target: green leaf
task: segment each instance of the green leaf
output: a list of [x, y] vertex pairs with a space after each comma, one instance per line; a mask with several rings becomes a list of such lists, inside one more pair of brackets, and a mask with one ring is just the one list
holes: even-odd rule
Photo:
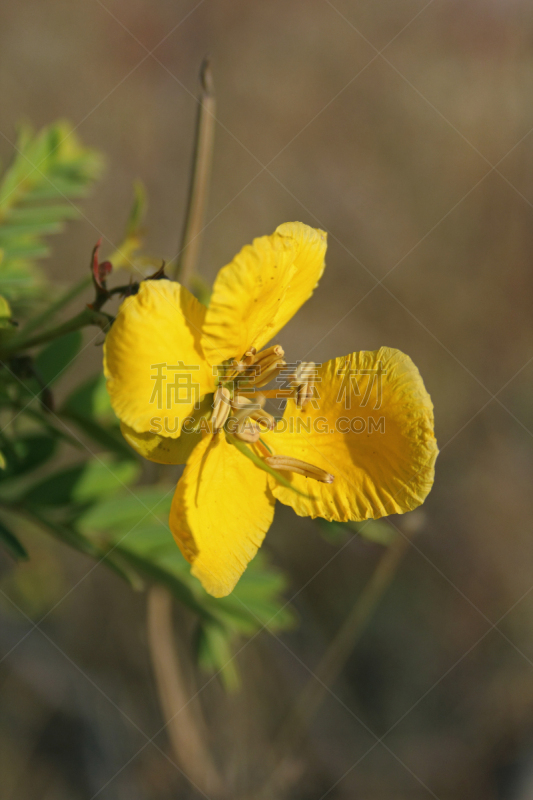
[[196, 641], [196, 647], [198, 662], [201, 668], [208, 672], [219, 672], [223, 680], [226, 690], [232, 692], [237, 690], [240, 685], [240, 680], [232, 652], [230, 638], [227, 630], [218, 624], [205, 622], [198, 629]]
[[141, 225], [146, 209], [146, 194], [144, 186], [139, 180], [134, 185], [134, 200], [127, 223], [126, 228], [125, 238], [115, 252], [113, 252], [107, 259], [112, 263], [114, 271], [121, 268], [132, 269], [135, 265], [135, 257], [142, 244], [142, 234]]
[[70, 200], [84, 196], [101, 173], [102, 161], [99, 154], [82, 146], [67, 122], [56, 122], [36, 133], [27, 125], [20, 129], [12, 162], [0, 179], [0, 289], [10, 301], [16, 302], [18, 307], [41, 290], [45, 278], [35, 265], [36, 260], [48, 254], [48, 248], [42, 237], [62, 230], [65, 221], [79, 217], [80, 212]]
[[45, 385], [49, 385], [57, 380], [75, 359], [81, 349], [83, 338], [81, 331], [74, 331], [53, 341], [42, 350], [35, 359], [35, 367], [37, 372], [44, 382]]
[[45, 526], [54, 537], [84, 554], [103, 562], [133, 588], [137, 590], [143, 588], [142, 580], [135, 570], [128, 564], [123, 564], [120, 554], [103, 549], [93, 542], [82, 535], [70, 526], [56, 522], [30, 506], [28, 510], [30, 516], [34, 518], [38, 523]]
[[75, 423], [80, 429], [84, 433], [93, 440], [122, 459], [133, 461], [138, 461], [138, 457], [133, 449], [129, 447], [120, 433], [118, 425], [113, 429], [106, 428], [93, 420], [86, 417], [62, 413], [60, 417], [65, 418]]
[[27, 560], [29, 556], [26, 550], [19, 540], [7, 527], [1, 520], [0, 522], [0, 542], [9, 553], [17, 560]]
[[225, 598], [216, 599], [207, 594], [198, 580], [191, 575], [190, 566], [179, 550], [168, 527], [168, 518], [174, 489], [138, 486], [135, 491], [135, 497], [122, 494], [108, 499], [83, 512], [76, 524], [90, 538], [105, 542], [107, 546], [114, 546], [140, 570], [144, 570], [149, 577], [168, 586], [179, 599], [202, 616], [215, 620], [233, 634], [251, 634], [264, 625], [271, 630], [282, 630], [294, 625], [294, 612], [280, 599], [286, 583], [281, 573], [269, 566], [263, 554], [259, 553], [249, 565], [232, 594]]
[[346, 541], [347, 537], [356, 533], [367, 540], [387, 547], [393, 544], [396, 540], [398, 535], [395, 529], [388, 523], [384, 521], [370, 519], [359, 522], [349, 522], [345, 523], [329, 522], [320, 518], [318, 521], [322, 534], [326, 540], [335, 545], [339, 545]]
[[191, 280], [191, 289], [192, 293], [203, 305], [208, 306], [212, 295], [212, 288], [204, 279], [199, 276], [193, 276]]
[[60, 506], [72, 503], [83, 503], [97, 498], [110, 496], [134, 481], [138, 475], [139, 470], [137, 464], [132, 462], [112, 462], [108, 459], [75, 465], [68, 469], [56, 473], [30, 488], [27, 492], [24, 499], [32, 505], [43, 506]]
[[167, 524], [174, 489], [163, 490], [152, 487], [136, 487], [133, 494], [128, 493], [110, 497], [94, 506], [80, 517], [78, 524], [81, 531], [109, 531], [111, 535], [110, 541], [115, 541], [114, 537], [119, 536], [134, 526], [144, 517], [153, 525], [154, 519], [163, 521]]
[[4, 297], [0, 295], [0, 319], [7, 320], [11, 319], [12, 315], [11, 309], [8, 301]]
[[351, 522], [346, 524], [364, 538], [372, 542], [385, 546], [389, 546], [397, 540], [399, 534], [390, 524], [384, 521], [371, 519], [361, 522]]
[[53, 456], [57, 448], [57, 438], [41, 434], [30, 434], [19, 437], [15, 442], [5, 442], [4, 449], [6, 460], [5, 472], [0, 477], [0, 482], [23, 474], [38, 468]]
[[106, 381], [103, 373], [99, 373], [86, 381], [72, 392], [65, 401], [61, 409], [61, 412], [76, 418], [82, 417], [90, 419], [96, 419], [99, 421], [117, 420], [111, 406], [109, 396], [106, 387]]

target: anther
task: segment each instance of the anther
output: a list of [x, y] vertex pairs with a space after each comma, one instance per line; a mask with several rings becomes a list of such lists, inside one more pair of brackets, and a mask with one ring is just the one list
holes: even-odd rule
[[230, 400], [231, 402], [231, 394], [227, 388], [220, 386], [216, 389], [214, 396], [212, 420], [213, 433], [217, 433], [224, 425], [227, 419], [231, 409]]
[[301, 362], [290, 379], [290, 383], [295, 393], [295, 399], [297, 407], [304, 410], [309, 400], [313, 397], [314, 387], [314, 379], [316, 371], [316, 364], [313, 362]]
[[261, 409], [250, 413], [250, 418], [259, 424], [265, 426], [267, 430], [273, 430], [276, 425], [276, 419], [269, 413]]
[[235, 416], [242, 412], [245, 412], [245, 416], [250, 414], [251, 412], [261, 410], [265, 403], [265, 397], [259, 393], [250, 398], [236, 394], [231, 401], [231, 407]]
[[255, 387], [260, 388], [268, 384], [280, 375], [286, 367], [286, 362], [282, 359], [276, 358], [275, 360], [263, 367], [252, 382]]
[[279, 471], [284, 471], [293, 472], [318, 481], [330, 484], [334, 481], [334, 476], [322, 469], [306, 462], [291, 457], [279, 455], [267, 456], [264, 460], [266, 464]]
[[246, 367], [251, 366], [255, 361], [256, 352], [256, 348], [252, 347], [244, 355], [242, 362]]
[[283, 358], [285, 354], [283, 348], [279, 345], [274, 345], [258, 353], [255, 360], [255, 363], [261, 363], [278, 359]]
[[256, 443], [259, 439], [261, 435], [261, 430], [258, 424], [248, 421], [239, 424], [235, 426], [235, 430], [231, 430], [231, 433], [239, 440], [248, 443]]

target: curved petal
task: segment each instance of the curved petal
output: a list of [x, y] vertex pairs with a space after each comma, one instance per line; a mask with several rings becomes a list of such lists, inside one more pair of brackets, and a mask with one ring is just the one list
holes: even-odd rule
[[298, 410], [293, 400], [289, 400], [284, 417], [273, 432], [263, 436], [275, 453], [303, 460], [334, 475], [334, 482], [328, 485], [293, 473], [290, 479], [294, 486], [312, 497], [307, 499], [278, 484], [270, 477], [273, 494], [282, 502], [293, 507], [297, 514], [339, 521], [357, 521], [410, 511], [422, 503], [432, 487], [434, 476], [434, 465], [438, 450], [433, 431], [433, 407], [418, 370], [409, 357], [394, 349], [383, 348], [373, 352], [365, 351], [327, 362], [317, 369], [316, 400], [308, 404], [305, 411]]
[[230, 264], [221, 269], [216, 279], [205, 321], [202, 343], [206, 358], [215, 366], [232, 357], [240, 358], [251, 346], [259, 350], [272, 339], [312, 294], [325, 267], [326, 235], [323, 231], [296, 222], [279, 225], [274, 234], [255, 239], [252, 245], [246, 245]]
[[204, 397], [198, 409], [194, 411], [184, 425], [178, 438], [172, 438], [165, 434], [163, 426], [157, 422], [154, 426], [155, 433], [149, 432], [138, 433], [122, 421], [120, 425], [121, 432], [128, 443], [137, 453], [148, 460], [162, 464], [178, 465], [186, 463], [196, 445], [200, 443], [202, 436], [202, 429], [207, 429], [204, 423], [211, 417], [212, 411], [213, 395], [209, 394]]
[[195, 447], [201, 440], [201, 432], [189, 433], [182, 432], [178, 438], [172, 438], [155, 433], [146, 432], [138, 433], [121, 421], [120, 427], [122, 435], [133, 449], [144, 458], [153, 462], [161, 464], [176, 465], [185, 464]]
[[139, 434], [154, 430], [154, 419], [159, 420], [169, 438], [179, 437], [182, 421], [191, 414], [200, 398], [214, 389], [214, 379], [211, 368], [205, 360], [200, 343], [200, 334], [205, 315], [205, 308], [182, 285], [166, 280], [151, 280], [141, 282], [138, 294], [125, 299], [107, 336], [104, 347], [104, 370], [112, 406], [120, 420]]
[[208, 593], [216, 597], [225, 596], [231, 592], [248, 564], [256, 554], [272, 522], [275, 502], [268, 488], [267, 474], [256, 467], [232, 445], [227, 442], [223, 433], [215, 436], [206, 436], [194, 450], [178, 483], [172, 504], [169, 523], [175, 539], [183, 554], [192, 564], [192, 574], [198, 578]]

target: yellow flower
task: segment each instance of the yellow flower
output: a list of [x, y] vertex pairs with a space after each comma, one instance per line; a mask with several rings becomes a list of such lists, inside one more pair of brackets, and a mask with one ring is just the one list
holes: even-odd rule
[[[324, 269], [326, 234], [299, 223], [287, 223], [247, 246], [217, 276], [209, 308], [204, 307], [183, 286], [168, 280], [143, 280], [138, 293], [123, 302], [105, 343], [104, 366], [109, 394], [126, 439], [142, 456], [162, 464], [187, 464], [175, 492], [169, 524], [176, 541], [206, 590], [217, 598], [230, 593], [261, 544], [273, 520], [275, 499], [293, 507], [297, 514], [340, 521], [361, 520], [410, 511], [422, 503], [432, 487], [437, 446], [433, 432], [433, 406], [416, 367], [406, 355], [389, 348], [352, 354], [320, 365], [305, 362], [289, 367], [279, 344], [263, 349], [312, 294]], [[289, 397], [282, 420], [276, 420], [262, 408], [265, 396]], [[285, 384], [275, 391], [263, 389], [271, 380], [286, 376]]]

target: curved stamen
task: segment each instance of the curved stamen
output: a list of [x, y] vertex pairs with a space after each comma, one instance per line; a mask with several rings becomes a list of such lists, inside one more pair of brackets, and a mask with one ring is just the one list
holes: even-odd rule
[[316, 373], [316, 364], [313, 362], [301, 362], [290, 379], [292, 387], [295, 393], [295, 401], [298, 408], [304, 410], [309, 400], [313, 397], [314, 391], [314, 380]]
[[231, 395], [229, 390], [225, 387], [219, 386], [216, 390], [214, 395], [213, 412], [211, 420], [213, 429], [213, 433], [217, 433], [224, 425], [229, 415], [231, 408]]
[[[245, 421], [232, 426], [230, 431], [235, 438], [246, 443], [256, 443], [259, 439], [261, 435], [261, 430], [258, 424], [249, 421]], [[232, 417], [230, 421], [234, 419]]]
[[302, 475], [328, 484], [334, 482], [334, 476], [318, 467], [298, 459], [286, 456], [278, 455], [269, 456], [264, 459], [265, 463], [279, 471], [287, 471]]

